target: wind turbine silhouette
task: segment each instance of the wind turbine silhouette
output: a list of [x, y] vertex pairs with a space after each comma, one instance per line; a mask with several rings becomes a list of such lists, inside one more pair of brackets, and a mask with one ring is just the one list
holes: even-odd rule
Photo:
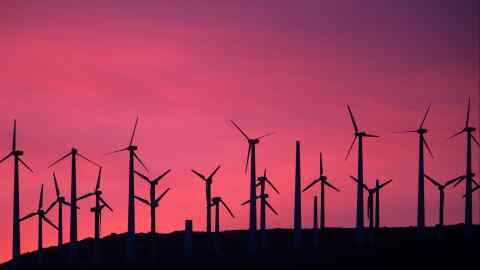
[[95, 195], [95, 206], [89, 210], [94, 214], [95, 221], [94, 222], [94, 237], [93, 254], [94, 262], [99, 264], [100, 260], [100, 250], [99, 245], [101, 229], [101, 217], [102, 211], [105, 207], [112, 212], [114, 211], [110, 206], [102, 197], [102, 192], [100, 188], [101, 182], [102, 171], [102, 167], [100, 167], [99, 170], [96, 183], [95, 190], [79, 197], [78, 200], [82, 200]]
[[220, 204], [222, 204], [224, 208], [225, 208], [232, 218], [235, 218], [234, 214], [223, 200], [221, 197], [213, 197], [212, 200], [211, 205], [215, 207], [215, 248], [217, 253], [219, 253], [220, 243], [219, 243], [220, 223]]
[[71, 205], [70, 210], [70, 234], [69, 255], [69, 259], [70, 263], [74, 263], [76, 260], [77, 250], [77, 213], [77, 171], [76, 167], [77, 163], [77, 156], [94, 165], [100, 167], [96, 162], [94, 162], [83, 155], [75, 148], [72, 148], [71, 151], [49, 165], [49, 169], [54, 166], [58, 163], [70, 156], [71, 156], [71, 196], [70, 201]]
[[0, 164], [9, 158], [9, 157], [13, 156], [14, 164], [14, 174], [13, 207], [13, 226], [12, 249], [12, 258], [14, 266], [17, 262], [17, 260], [20, 256], [20, 196], [19, 185], [20, 178], [19, 163], [20, 163], [31, 172], [33, 173], [33, 171], [20, 157], [25, 153], [21, 150], [18, 150], [16, 146], [16, 121], [14, 118], [13, 125], [13, 136], [12, 149], [10, 153], [0, 160]]
[[46, 213], [43, 208], [43, 184], [41, 187], [40, 197], [39, 200], [39, 204], [36, 212], [33, 212], [20, 219], [20, 221], [24, 221], [32, 217], [37, 216], [38, 216], [38, 242], [37, 259], [38, 264], [42, 264], [43, 262], [43, 221], [46, 221], [49, 225], [58, 230], [58, 227], [46, 217]]
[[137, 171], [134, 172], [147, 182], [150, 186], [150, 196], [149, 201], [139, 196], [135, 196], [136, 199], [150, 207], [150, 216], [151, 220], [150, 225], [150, 232], [153, 236], [156, 232], [156, 209], [159, 205], [160, 200], [161, 200], [171, 188], [167, 188], [157, 199], [155, 189], [161, 179], [167, 175], [171, 170], [169, 169], [155, 179], [150, 179], [146, 176]]
[[249, 230], [248, 247], [248, 251], [251, 255], [255, 254], [257, 249], [256, 232], [257, 228], [256, 217], [257, 217], [256, 210], [256, 172], [256, 155], [255, 149], [257, 144], [260, 143], [260, 139], [270, 136], [274, 134], [273, 132], [268, 133], [262, 136], [255, 138], [250, 138], [232, 119], [231, 122], [240, 132], [246, 139], [249, 146], [247, 154], [247, 159], [246, 163], [245, 172], [247, 172], [249, 160], [251, 159], [251, 163], [250, 168], [251, 168], [250, 179], [250, 202], [251, 200], [249, 211]]
[[71, 207], [72, 205], [68, 202], [65, 199], [61, 194], [60, 191], [55, 173], [53, 173], [53, 177], [56, 195], [56, 198], [47, 209], [45, 212], [47, 214], [52, 210], [54, 206], [58, 204], [58, 238], [57, 236], [58, 242], [58, 247], [62, 247], [63, 243], [63, 205], [65, 205]]
[[423, 240], [425, 237], [425, 202], [424, 181], [425, 177], [424, 160], [424, 149], [425, 147], [433, 159], [433, 154], [430, 148], [428, 143], [425, 138], [425, 134], [429, 131], [424, 128], [424, 124], [427, 117], [431, 108], [431, 104], [429, 104], [424, 116], [417, 130], [410, 130], [396, 133], [417, 133], [419, 136], [419, 150], [418, 181], [417, 220], [417, 232], [416, 234], [417, 240]]
[[[266, 170], [265, 168], [263, 176], [257, 177], [258, 184], [255, 186], [260, 187], [260, 195], [255, 198], [260, 200], [260, 222], [261, 244], [261, 248], [267, 248], [268, 242], [267, 244], [266, 221], [266, 210], [267, 206], [276, 216], [278, 213], [270, 204], [267, 200], [269, 198], [269, 194], [266, 193], [266, 183], [278, 194], [280, 194], [278, 190], [268, 178]], [[242, 206], [250, 203], [250, 199], [241, 204]]]
[[444, 206], [445, 196], [444, 189], [452, 184], [460, 182], [461, 180], [465, 178], [465, 176], [460, 176], [448, 181], [443, 184], [441, 184], [437, 181], [431, 177], [429, 175], [425, 174], [426, 179], [428, 180], [434, 185], [438, 188], [439, 194], [439, 215], [438, 232], [438, 236], [441, 240], [443, 238], [444, 216]]
[[[364, 183], [362, 183], [363, 188], [368, 192], [367, 209], [368, 209], [367, 214], [367, 216], [369, 220], [369, 237], [371, 242], [373, 241], [374, 225], [374, 202], [373, 195], [378, 194], [382, 188], [389, 184], [393, 180], [389, 180], [382, 184], [379, 184], [379, 180], [376, 180], [376, 184], [374, 188], [370, 188]], [[359, 182], [357, 178], [350, 176], [351, 179], [358, 183]], [[376, 208], [379, 209], [379, 198], [377, 202], [376, 200]], [[379, 211], [375, 214], [379, 216]]]
[[363, 137], [373, 137], [375, 138], [379, 136], [366, 133], [365, 131], [360, 132], [357, 125], [352, 112], [350, 106], [347, 105], [348, 110], [354, 129], [354, 139], [347, 153], [345, 160], [347, 160], [350, 153], [358, 137], [358, 163], [357, 167], [358, 171], [357, 180], [357, 199], [356, 222], [356, 240], [358, 244], [363, 244], [365, 239], [364, 224], [364, 215], [363, 190], [364, 175], [363, 162]]
[[327, 186], [332, 189], [338, 192], [340, 192], [340, 190], [331, 184], [328, 180], [327, 176], [324, 175], [323, 159], [322, 154], [321, 152], [320, 155], [320, 177], [314, 180], [308, 185], [304, 188], [302, 192], [305, 192], [318, 183], [320, 183], [320, 229], [324, 230], [325, 226], [325, 186]]
[[108, 154], [112, 154], [125, 151], [129, 151], [129, 175], [128, 206], [128, 229], [126, 241], [126, 255], [127, 261], [131, 261], [135, 260], [135, 206], [134, 199], [135, 201], [134, 180], [134, 170], [135, 172], [134, 163], [135, 158], [148, 172], [148, 169], [136, 153], [138, 147], [133, 144], [135, 134], [138, 123], [138, 118], [137, 116], [135, 123], [133, 131], [128, 146], [124, 148], [108, 153]]
[[213, 180], [214, 175], [217, 173], [221, 166], [220, 164], [208, 177], [206, 177], [202, 174], [197, 171], [192, 169], [191, 171], [199, 177], [205, 182], [206, 188], [206, 206], [207, 204], [206, 227], [207, 233], [210, 233], [211, 231], [211, 187]]
[[[468, 239], [472, 238], [473, 231], [472, 220], [472, 188], [473, 178], [474, 174], [472, 170], [472, 139], [479, 147], [480, 144], [476, 138], [474, 137], [473, 132], [476, 130], [475, 127], [470, 126], [469, 119], [470, 121], [470, 99], [468, 99], [467, 115], [466, 118], [465, 127], [460, 131], [450, 137], [449, 139], [453, 138], [463, 133], [466, 133], [466, 148], [467, 152], [466, 157], [466, 172], [465, 177], [466, 181], [465, 202], [465, 207], [464, 236]], [[460, 182], [464, 180], [462, 179]]]

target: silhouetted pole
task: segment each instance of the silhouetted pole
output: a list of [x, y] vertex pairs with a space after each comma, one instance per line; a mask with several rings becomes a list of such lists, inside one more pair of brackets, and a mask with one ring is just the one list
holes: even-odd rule
[[320, 227], [323, 231], [325, 228], [325, 181], [321, 181], [321, 185], [320, 200]]
[[377, 178], [375, 188], [377, 191], [375, 195], [375, 227], [377, 231], [379, 230], [380, 226], [380, 195], [379, 188], [380, 184], [378, 179]]
[[314, 196], [313, 205], [313, 243], [316, 248], [318, 245], [319, 240], [318, 237], [318, 207], [317, 196]]
[[[150, 205], [151, 227], [150, 232], [152, 236], [153, 237], [156, 233], [156, 206], [154, 205]], [[155, 185], [151, 184], [150, 185], [150, 201], [151, 203], [155, 202], [156, 198]]]
[[257, 226], [256, 201], [256, 160], [255, 147], [255, 143], [249, 143], [251, 148], [251, 163], [250, 168], [251, 168], [250, 191], [249, 226], [248, 252], [251, 255], [255, 255], [257, 248], [257, 241], [256, 236]]
[[373, 190], [369, 190], [368, 193], [368, 203], [367, 201], [368, 209], [369, 227], [369, 239], [370, 243], [373, 243], [374, 239], [374, 207], [373, 202], [374, 204], [373, 196], [375, 191]]
[[443, 232], [444, 226], [444, 196], [445, 198], [444, 192], [444, 188], [442, 187], [439, 188], [440, 193], [439, 208], [439, 215], [438, 234], [438, 238], [441, 240], [443, 240], [444, 236], [444, 230]]
[[129, 180], [128, 203], [128, 227], [126, 249], [126, 257], [127, 261], [131, 262], [135, 260], [135, 219], [134, 188], [134, 159], [135, 151], [138, 147], [130, 145], [128, 148], [129, 152]]
[[189, 257], [193, 256], [192, 255], [193, 248], [192, 243], [192, 220], [186, 220], [185, 222], [185, 226], [184, 245], [184, 256]]
[[465, 219], [464, 236], [468, 239], [472, 238], [473, 233], [472, 218], [472, 180], [473, 176], [472, 167], [472, 157], [471, 144], [472, 132], [476, 130], [474, 128], [466, 127], [467, 135], [467, 146], [466, 169], [466, 181], [465, 214]]
[[357, 199], [356, 222], [356, 238], [357, 244], [363, 244], [365, 236], [364, 235], [364, 214], [363, 209], [364, 211], [363, 194], [363, 136], [359, 135], [358, 138], [358, 168], [357, 177], [358, 181], [357, 186]]
[[425, 231], [425, 217], [424, 194], [424, 156], [424, 137], [423, 133], [418, 133], [420, 134], [419, 147], [419, 160], [418, 183], [418, 195], [417, 218], [417, 235], [416, 233], [417, 240], [423, 240]]
[[39, 213], [38, 222], [38, 247], [37, 262], [38, 264], [42, 264], [43, 262], [43, 213], [41, 212]]
[[62, 247], [63, 245], [63, 204], [60, 200], [59, 204], [58, 221], [58, 233], [57, 235], [58, 247]]
[[295, 180], [295, 190], [294, 203], [295, 201], [294, 208], [294, 223], [293, 240], [293, 244], [294, 248], [301, 248], [301, 242], [302, 238], [301, 233], [301, 195], [301, 180], [300, 157], [300, 142], [296, 140], [296, 157]]
[[215, 205], [215, 234], [214, 247], [215, 251], [217, 254], [220, 253], [220, 221], [219, 208], [219, 204], [221, 204], [217, 201], [214, 205]]
[[266, 202], [265, 185], [266, 181], [264, 179], [261, 183], [260, 188], [261, 189], [260, 194], [260, 220], [261, 240], [261, 247], [265, 249], [266, 247], [267, 249], [267, 243], [266, 222]]
[[70, 186], [71, 188], [70, 197], [70, 201], [72, 205], [70, 208], [70, 242], [68, 256], [70, 263], [75, 263], [76, 259], [77, 251], [77, 156], [78, 150], [72, 147], [72, 177]]
[[211, 232], [211, 185], [212, 183], [207, 180], [206, 187], [206, 198], [207, 206], [206, 229], [208, 234], [212, 233]]
[[20, 220], [19, 222], [20, 216], [20, 204], [19, 181], [19, 165], [18, 154], [14, 154], [14, 187], [13, 210], [13, 258], [14, 264], [20, 255], [21, 250], [20, 249]]

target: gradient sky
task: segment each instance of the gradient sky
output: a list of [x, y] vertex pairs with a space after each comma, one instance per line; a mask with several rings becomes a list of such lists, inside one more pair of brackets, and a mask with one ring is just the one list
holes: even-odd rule
[[[158, 231], [165, 232], [183, 229], [184, 219], [193, 219], [194, 230], [204, 230], [204, 184], [189, 171], [194, 168], [206, 174], [220, 164], [224, 165], [214, 181], [213, 194], [222, 196], [236, 214], [236, 219], [222, 218], [222, 229], [245, 229], [248, 225], [248, 209], [239, 205], [248, 197], [248, 176], [243, 173], [247, 144], [228, 121], [233, 118], [252, 138], [274, 130], [277, 135], [264, 139], [257, 149], [257, 169], [268, 168], [270, 177], [282, 194], [271, 199], [271, 204], [280, 212], [279, 216], [268, 215], [268, 227], [290, 227], [292, 223], [295, 140], [302, 140], [302, 182], [304, 186], [318, 175], [318, 154], [324, 152], [326, 173], [342, 193], [327, 192], [327, 226], [353, 227], [355, 214], [355, 185], [347, 176], [356, 172], [356, 158], [343, 161], [354, 131], [347, 116], [346, 103], [351, 104], [360, 127], [382, 137], [365, 142], [366, 183], [371, 186], [376, 178], [395, 180], [382, 194], [382, 223], [386, 226], [408, 226], [416, 223], [417, 159], [417, 136], [397, 134], [392, 131], [416, 128], [428, 104], [433, 103], [430, 117], [426, 123], [435, 159], [426, 158], [426, 172], [442, 181], [464, 173], [464, 138], [446, 141], [447, 137], [463, 127], [467, 97], [472, 97], [473, 122], [478, 124], [479, 90], [479, 1], [394, 0], [352, 1], [177, 1], [98, 1], [94, 4], [77, 1], [5, 1], [0, 2], [0, 90], [0, 153], [7, 153], [11, 146], [12, 118], [18, 121], [18, 144], [35, 173], [21, 170], [21, 216], [36, 208], [41, 183], [46, 185], [46, 205], [55, 197], [49, 163], [76, 146], [83, 154], [104, 165], [103, 191], [116, 212], [104, 212], [102, 234], [126, 232], [128, 154], [107, 156], [103, 154], [127, 145], [136, 115], [140, 117], [136, 140], [140, 154], [154, 177], [171, 167], [172, 173], [160, 184], [159, 191], [172, 187], [158, 209]], [[0, 208], [3, 219], [0, 223], [0, 262], [11, 257], [12, 161], [0, 165]], [[463, 187], [446, 191], [446, 223], [463, 222]], [[79, 239], [93, 235], [93, 215], [87, 210], [94, 204], [91, 199], [79, 202]], [[93, 191], [97, 170], [87, 163], [79, 161], [79, 194]], [[36, 248], [36, 220], [22, 222], [22, 253]], [[427, 224], [432, 225], [437, 221], [438, 191], [426, 182]], [[65, 162], [55, 168], [63, 193], [69, 198], [69, 163]], [[311, 227], [313, 190], [303, 195], [304, 226]], [[137, 231], [146, 232], [149, 225], [147, 208], [137, 203]], [[47, 226], [45, 230], [45, 245], [56, 244], [56, 233]], [[139, 178], [136, 183], [137, 194], [146, 196], [149, 188]], [[52, 211], [49, 219], [56, 220], [56, 211]], [[69, 215], [66, 209], [64, 222], [68, 224]], [[477, 148], [474, 155], [478, 172]], [[477, 199], [473, 210], [479, 212]], [[64, 233], [68, 240], [68, 225]]]

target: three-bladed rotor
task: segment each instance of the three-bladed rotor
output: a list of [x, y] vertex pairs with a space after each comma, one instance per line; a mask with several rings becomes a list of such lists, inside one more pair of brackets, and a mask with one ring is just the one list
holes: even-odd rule
[[379, 136], [367, 133], [368, 132], [363, 131], [359, 131], [359, 129], [354, 117], [354, 116], [349, 105], [347, 105], [348, 112], [354, 129], [354, 139], [348, 150], [345, 160], [347, 160], [357, 139], [357, 138], [370, 137], [376, 138], [379, 137]]

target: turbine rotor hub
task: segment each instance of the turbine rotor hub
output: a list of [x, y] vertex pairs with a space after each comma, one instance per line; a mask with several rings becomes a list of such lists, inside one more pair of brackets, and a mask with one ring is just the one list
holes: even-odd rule
[[130, 151], [134, 151], [138, 150], [138, 147], [135, 145], [129, 145], [127, 149]]

